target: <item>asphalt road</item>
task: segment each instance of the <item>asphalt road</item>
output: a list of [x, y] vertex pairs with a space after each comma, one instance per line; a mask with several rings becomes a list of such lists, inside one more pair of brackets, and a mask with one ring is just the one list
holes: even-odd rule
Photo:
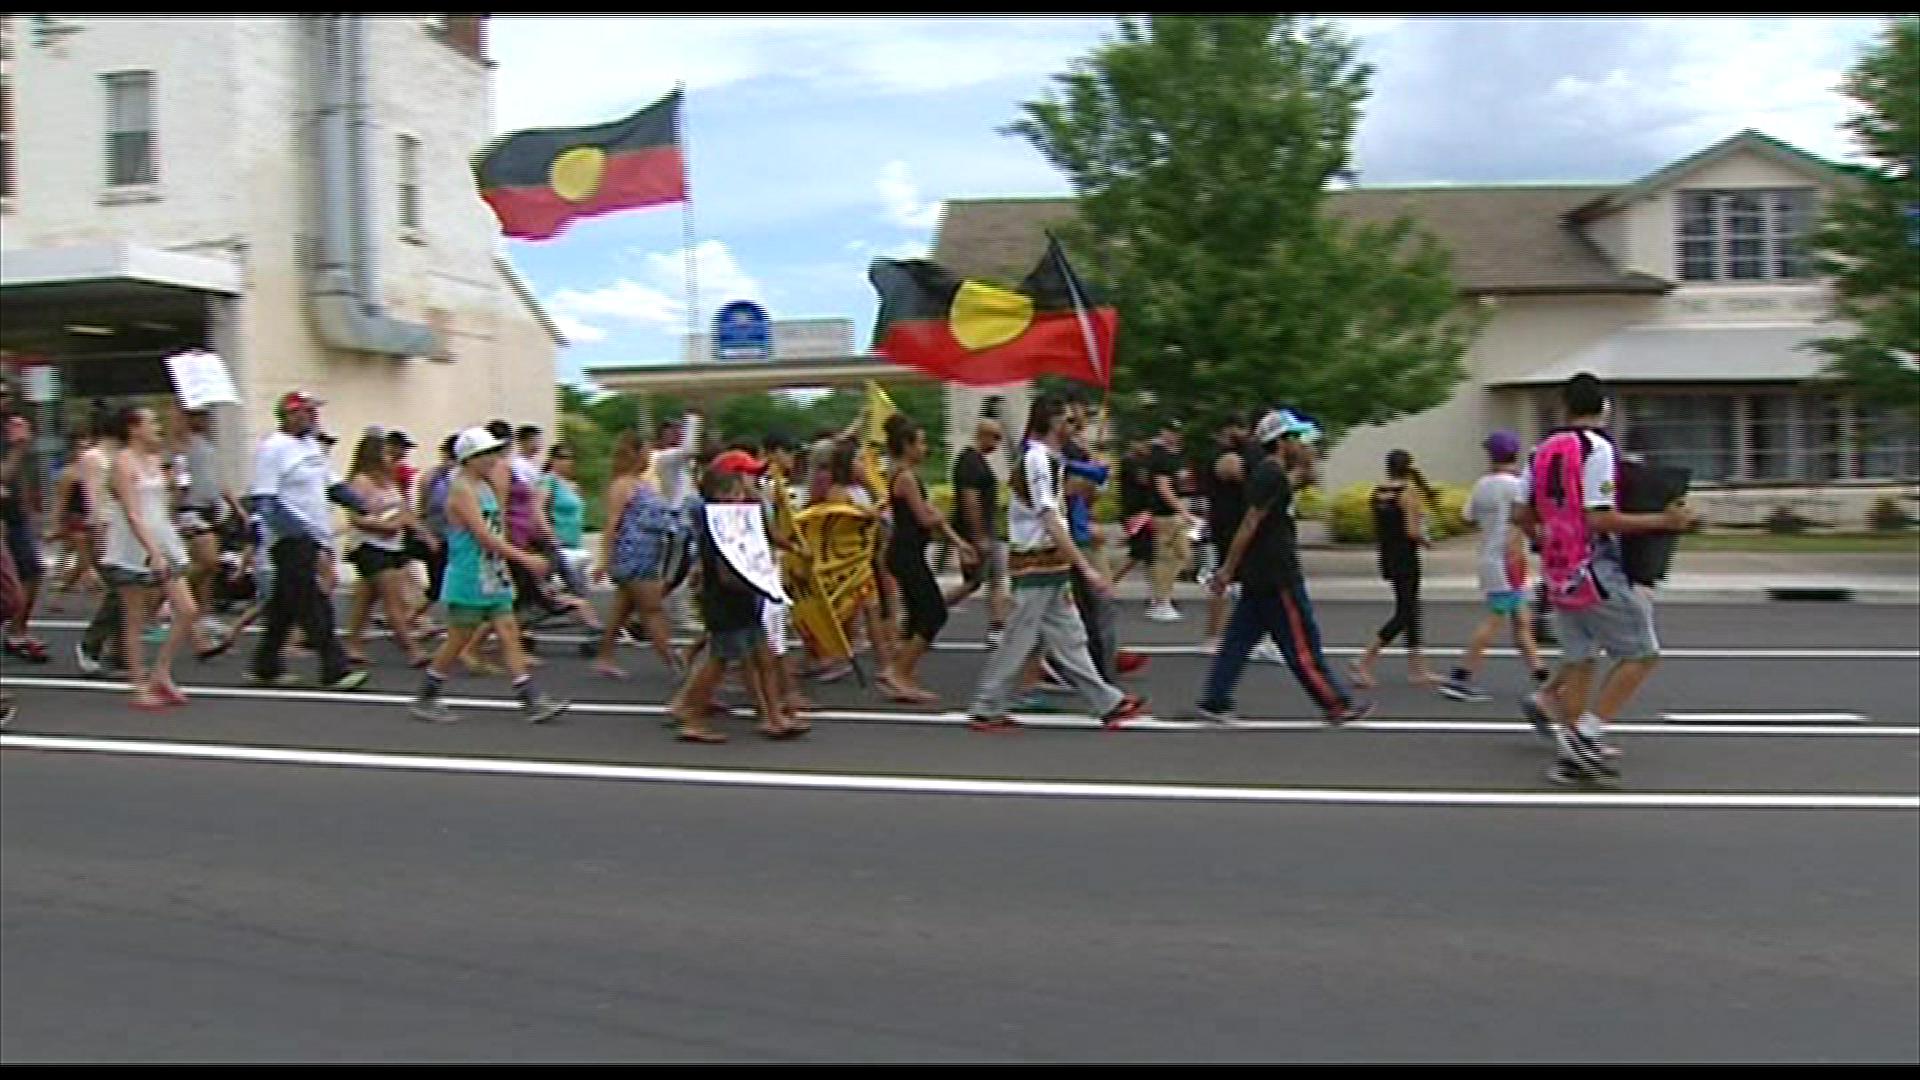
[[[1472, 707], [1389, 683], [1374, 725], [1326, 731], [1285, 669], [1255, 664], [1240, 699], [1259, 731], [1198, 730], [1179, 721], [1205, 672], [1195, 619], [1168, 628], [1128, 616], [1126, 637], [1154, 654], [1138, 685], [1168, 722], [1107, 734], [1064, 712], [1008, 737], [967, 733], [957, 713], [891, 707], [851, 684], [809, 688], [825, 709], [806, 741], [767, 743], [736, 718], [728, 746], [678, 744], [657, 722], [666, 683], [645, 654], [627, 650], [633, 683], [591, 681], [563, 642], [550, 642], [541, 680], [583, 706], [550, 728], [520, 723], [502, 681], [455, 681], [465, 721], [441, 728], [408, 721], [402, 702], [416, 680], [382, 641], [373, 693], [351, 699], [242, 688], [240, 657], [180, 669], [194, 705], [158, 717], [132, 711], [109, 685], [76, 679], [69, 661], [4, 671], [24, 706], [0, 753], [0, 1061], [1920, 1061], [1920, 621], [1911, 607], [1761, 604], [1670, 607], [1660, 619], [1669, 659], [1620, 729], [1627, 780], [1620, 794], [1565, 792], [1544, 783], [1546, 752], [1504, 701]], [[958, 710], [981, 665], [978, 607], [967, 607], [926, 678]], [[1385, 614], [1378, 605], [1324, 605], [1320, 615], [1339, 663]], [[1474, 615], [1464, 605], [1435, 605], [1430, 638], [1457, 647]], [[1496, 657], [1488, 681], [1509, 692], [1524, 682], [1517, 660]], [[271, 750], [289, 761], [214, 760]]]

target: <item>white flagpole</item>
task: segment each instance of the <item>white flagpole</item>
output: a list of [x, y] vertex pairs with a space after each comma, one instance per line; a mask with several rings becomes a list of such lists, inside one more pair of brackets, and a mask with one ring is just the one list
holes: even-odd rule
[[683, 241], [687, 290], [687, 317], [689, 329], [688, 347], [695, 362], [704, 362], [711, 359], [711, 351], [702, 336], [698, 308], [696, 237], [693, 212], [692, 186], [690, 179], [690, 153], [685, 133], [686, 83], [676, 83], [676, 92], [681, 100], [675, 114], [676, 138], [679, 145], [683, 179]]
[[1049, 233], [1049, 258], [1058, 261], [1061, 275], [1066, 284], [1074, 310], [1089, 356], [1090, 367], [1105, 386], [1110, 380], [1102, 370], [1097, 342], [1087, 310], [1086, 300], [1079, 291], [1076, 279], [1057, 240]]

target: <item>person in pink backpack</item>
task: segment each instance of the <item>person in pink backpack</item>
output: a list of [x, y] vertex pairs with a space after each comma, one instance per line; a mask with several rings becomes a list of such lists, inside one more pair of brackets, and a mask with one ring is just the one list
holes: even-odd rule
[[[1651, 675], [1660, 658], [1651, 597], [1631, 583], [1621, 561], [1619, 539], [1623, 534], [1687, 531], [1695, 521], [1694, 511], [1677, 501], [1660, 513], [1622, 513], [1617, 507], [1617, 453], [1604, 429], [1609, 409], [1603, 385], [1596, 376], [1584, 372], [1573, 376], [1562, 392], [1569, 425], [1550, 434], [1534, 450], [1523, 475], [1516, 523], [1536, 541], [1541, 553], [1541, 570], [1563, 643], [1563, 666], [1548, 685], [1522, 699], [1523, 709], [1538, 731], [1555, 739], [1556, 757], [1548, 778], [1558, 784], [1611, 783], [1618, 781], [1618, 752], [1607, 740], [1607, 725], [1622, 712]], [[1593, 694], [1594, 660], [1604, 650], [1616, 663]]]

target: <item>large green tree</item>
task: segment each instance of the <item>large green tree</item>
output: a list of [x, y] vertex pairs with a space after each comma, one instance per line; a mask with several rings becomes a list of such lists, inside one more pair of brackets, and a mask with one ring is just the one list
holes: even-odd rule
[[1055, 79], [1056, 86], [1007, 129], [1027, 138], [1072, 181], [1078, 217], [1062, 234], [1122, 316], [1114, 404], [1123, 421], [1175, 414], [1205, 423], [1260, 403], [1291, 403], [1312, 412], [1333, 437], [1356, 424], [1382, 422], [1442, 403], [1463, 375], [1461, 361], [1481, 320], [1460, 301], [1446, 249], [1407, 218], [1359, 225], [1328, 213], [1329, 189], [1351, 177], [1349, 149], [1371, 74], [1351, 41], [1327, 22], [1294, 16], [1159, 16], [1121, 21], [1116, 35]]
[[1832, 359], [1831, 370], [1863, 400], [1899, 408], [1920, 419], [1920, 216], [1920, 134], [1920, 16], [1894, 19], [1881, 39], [1849, 73], [1844, 89], [1859, 105], [1845, 125], [1872, 164], [1854, 171], [1859, 183], [1833, 200], [1811, 241], [1821, 271], [1833, 277], [1839, 296], [1837, 315], [1857, 324], [1857, 334], [1818, 341], [1817, 347]]

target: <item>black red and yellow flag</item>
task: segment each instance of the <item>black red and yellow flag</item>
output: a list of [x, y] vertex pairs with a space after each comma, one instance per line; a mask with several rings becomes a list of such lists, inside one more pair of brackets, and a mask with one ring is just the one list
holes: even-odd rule
[[868, 276], [881, 297], [873, 351], [891, 360], [946, 380], [973, 386], [990, 386], [1029, 380], [1045, 373], [1105, 387], [1110, 386], [1118, 317], [1111, 306], [1100, 306], [1073, 271], [1057, 241], [1049, 236], [1048, 252], [1016, 290], [976, 279], [960, 279], [941, 266], [925, 260], [874, 260]]
[[597, 126], [518, 132], [500, 139], [476, 159], [475, 172], [481, 196], [493, 209], [508, 237], [547, 240], [578, 218], [680, 201], [688, 197], [678, 128], [682, 91], [677, 91], [623, 119]]

